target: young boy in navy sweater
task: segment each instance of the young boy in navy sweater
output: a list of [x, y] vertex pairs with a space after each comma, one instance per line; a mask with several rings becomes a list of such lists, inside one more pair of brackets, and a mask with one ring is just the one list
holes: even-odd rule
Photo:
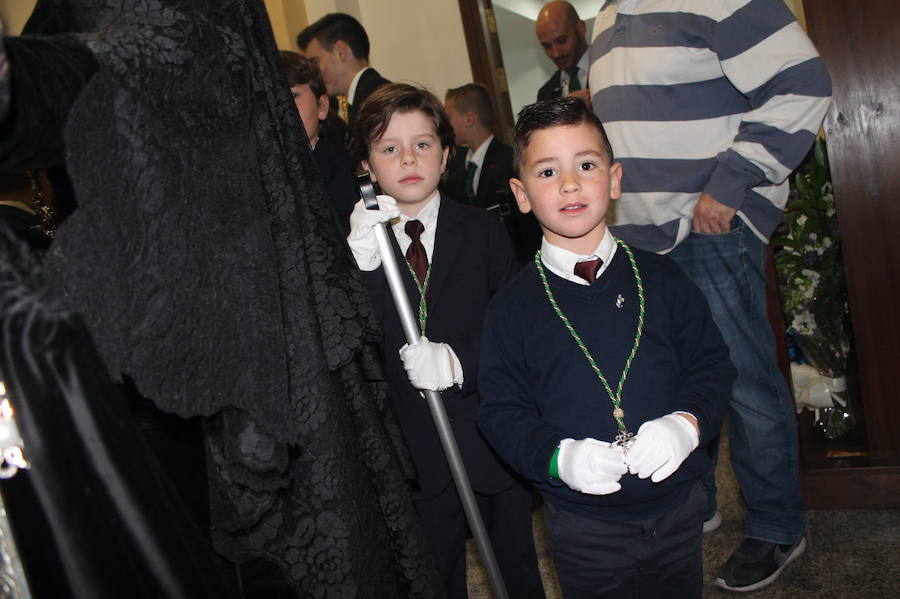
[[[506, 231], [499, 219], [488, 211], [449, 200], [438, 192], [438, 184], [453, 143], [453, 129], [439, 100], [427, 91], [405, 84], [385, 84], [370, 95], [356, 115], [351, 151], [382, 189], [377, 212], [365, 209], [361, 202], [354, 207], [348, 241], [367, 284], [376, 315], [381, 321], [383, 361], [393, 403], [419, 475], [412, 496], [449, 599], [466, 598], [466, 520], [421, 389], [441, 391], [446, 410], [510, 596], [520, 599], [544, 598], [531, 531], [532, 496], [516, 476], [502, 464], [478, 432], [475, 417], [479, 400], [477, 385], [480, 334], [488, 302], [518, 269]], [[389, 293], [372, 229], [378, 222], [390, 222], [396, 241], [393, 249], [423, 336], [420, 343], [407, 347], [399, 318]]]
[[551, 548], [564, 597], [700, 597], [702, 592], [701, 530], [706, 501], [699, 477], [711, 467], [704, 446], [719, 433], [734, 374], [727, 350], [702, 294], [668, 258], [630, 248], [614, 238], [605, 225], [610, 201], [619, 197], [622, 165], [612, 162], [612, 151], [600, 121], [579, 99], [563, 98], [531, 105], [519, 112], [513, 144], [521, 178], [510, 180], [520, 211], [533, 211], [545, 234], [535, 259], [491, 301], [483, 335], [479, 384], [482, 399], [478, 419], [481, 430], [503, 458], [538, 487], [543, 496]]

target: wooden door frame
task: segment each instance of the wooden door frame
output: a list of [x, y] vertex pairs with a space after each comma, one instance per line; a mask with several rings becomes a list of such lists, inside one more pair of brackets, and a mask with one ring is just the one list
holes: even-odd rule
[[493, 134], [506, 144], [512, 141], [513, 120], [512, 109], [494, 13], [491, 0], [458, 0], [472, 73], [474, 82], [482, 84], [487, 88], [494, 107], [494, 123]]

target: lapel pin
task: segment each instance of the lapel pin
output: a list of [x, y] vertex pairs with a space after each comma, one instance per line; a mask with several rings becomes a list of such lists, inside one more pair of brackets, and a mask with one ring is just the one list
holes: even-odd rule
[[619, 293], [616, 302], [616, 307], [620, 309], [623, 307], [625, 301], [624, 297], [620, 294]]

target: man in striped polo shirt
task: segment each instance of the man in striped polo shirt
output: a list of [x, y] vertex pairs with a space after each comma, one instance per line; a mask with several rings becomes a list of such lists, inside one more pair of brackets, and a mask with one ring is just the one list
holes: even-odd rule
[[[789, 391], [777, 367], [773, 336], [766, 317], [764, 254], [768, 240], [779, 221], [788, 196], [787, 177], [806, 155], [820, 126], [831, 96], [830, 80], [813, 45], [782, 0], [607, 0], [596, 18], [590, 53], [590, 79], [594, 111], [604, 123], [616, 157], [623, 165], [622, 195], [614, 209], [612, 232], [632, 245], [672, 256], [706, 295], [739, 372], [728, 414], [732, 463], [747, 508], [744, 541], [717, 573], [717, 585], [730, 590], [753, 590], [773, 583], [785, 565], [804, 551], [806, 525], [801, 493], [795, 418]], [[710, 496], [708, 519], [717, 519], [714, 476], [710, 473], [706, 482]]]

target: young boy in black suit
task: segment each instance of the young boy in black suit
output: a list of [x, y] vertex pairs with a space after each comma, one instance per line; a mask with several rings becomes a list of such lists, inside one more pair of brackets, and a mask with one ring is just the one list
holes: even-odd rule
[[[511, 598], [544, 597], [531, 532], [532, 495], [497, 458], [476, 429], [475, 416], [479, 400], [476, 386], [481, 328], [488, 302], [518, 269], [503, 225], [495, 216], [483, 210], [450, 201], [438, 192], [438, 183], [453, 142], [453, 130], [440, 102], [430, 92], [405, 84], [388, 84], [373, 92], [360, 109], [353, 133], [353, 154], [386, 194], [378, 197], [380, 210], [370, 211], [358, 202], [351, 216], [351, 232], [347, 239], [367, 282], [374, 308], [383, 325], [383, 360], [393, 402], [419, 475], [412, 495], [449, 599], [466, 598], [465, 554], [466, 520], [421, 389], [442, 391], [444, 403]], [[387, 287], [372, 229], [377, 223], [390, 221], [396, 240], [394, 251], [399, 264], [409, 264], [404, 273], [407, 293], [414, 308], [419, 307], [422, 341], [407, 347], [401, 325]]]
[[499, 215], [505, 226], [513, 244], [517, 259], [522, 264], [527, 263], [540, 244], [541, 231], [533, 215], [521, 213], [515, 206], [515, 199], [510, 189], [509, 180], [516, 176], [513, 163], [513, 149], [493, 136], [494, 113], [492, 103], [487, 90], [483, 85], [472, 83], [448, 90], [445, 96], [445, 109], [452, 125], [458, 146], [450, 162], [440, 189], [458, 201], [490, 210]]
[[544, 232], [542, 248], [516, 278], [493, 299], [486, 317], [481, 354], [479, 427], [500, 455], [537, 486], [543, 496], [552, 552], [564, 597], [700, 598], [702, 591], [701, 530], [707, 504], [700, 478], [711, 466], [704, 446], [719, 434], [735, 374], [728, 352], [701, 291], [666, 257], [633, 249], [615, 239], [605, 225], [610, 200], [619, 197], [622, 165], [612, 162], [612, 151], [600, 121], [580, 99], [562, 98], [530, 105], [519, 113], [514, 142], [520, 177], [511, 181], [520, 210], [534, 212]]

